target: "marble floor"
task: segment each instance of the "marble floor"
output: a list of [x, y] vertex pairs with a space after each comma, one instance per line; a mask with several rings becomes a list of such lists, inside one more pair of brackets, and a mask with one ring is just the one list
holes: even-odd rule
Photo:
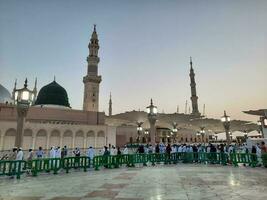
[[252, 199], [259, 200], [267, 200], [267, 169], [261, 168], [239, 167], [211, 165], [179, 164], [177, 165], [162, 165], [145, 167], [139, 166], [132, 168], [108, 169], [102, 169], [99, 171], [72, 171], [68, 175], [64, 172], [55, 175], [43, 174], [36, 177], [24, 176], [19, 180], [0, 177], [0, 200], [85, 200], [89, 199], [94, 200], [175, 200], [196, 200], [201, 199], [206, 200], [215, 199], [222, 200], [236, 199], [248, 200]]

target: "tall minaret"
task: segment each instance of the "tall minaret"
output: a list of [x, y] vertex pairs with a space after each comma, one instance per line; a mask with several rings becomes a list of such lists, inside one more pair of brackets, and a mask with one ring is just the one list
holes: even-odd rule
[[[187, 109], [188, 103], [186, 99], [185, 108], [185, 114], [187, 114]], [[189, 114], [190, 114], [190, 113], [189, 112]]]
[[16, 101], [15, 93], [17, 84], [17, 79], [15, 79], [14, 87], [12, 93], [12, 100], [14, 101], [14, 105]]
[[189, 73], [190, 79], [191, 94], [192, 108], [192, 114], [195, 115], [200, 115], [200, 113], [198, 109], [198, 97], [196, 92], [196, 88], [195, 75], [192, 62], [192, 58], [190, 56], [190, 75]]
[[112, 97], [110, 92], [109, 106], [109, 116], [112, 116]]
[[96, 25], [94, 25], [94, 29], [88, 46], [89, 50], [89, 55], [87, 58], [87, 64], [88, 62], [87, 70], [87, 74], [84, 78], [83, 76], [84, 89], [84, 93], [83, 110], [88, 111], [93, 111], [98, 112], [99, 108], [99, 85], [101, 81], [101, 76], [98, 75], [98, 64], [100, 60], [98, 56], [99, 45], [98, 42], [98, 38], [96, 30]]
[[34, 96], [33, 103], [34, 104], [36, 100], [37, 96], [37, 77], [35, 80], [35, 83], [33, 91]]

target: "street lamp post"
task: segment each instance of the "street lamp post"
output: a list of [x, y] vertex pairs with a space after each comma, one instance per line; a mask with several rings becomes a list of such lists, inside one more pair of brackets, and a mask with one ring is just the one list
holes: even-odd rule
[[17, 105], [17, 129], [15, 141], [15, 146], [19, 148], [22, 147], [23, 141], [23, 131], [25, 120], [30, 104], [32, 103], [34, 99], [34, 95], [33, 91], [28, 89], [27, 86], [27, 77], [24, 84], [24, 87], [20, 89], [16, 89], [15, 92], [15, 101]]
[[200, 132], [202, 139], [202, 143], [203, 141], [205, 145], [204, 137], [205, 135], [205, 129], [204, 131], [205, 127], [203, 126], [201, 126], [200, 129], [201, 129]]
[[233, 137], [232, 132], [229, 132], [230, 142], [230, 144], [233, 140]]
[[227, 146], [231, 145], [230, 144], [230, 117], [226, 115], [226, 111], [224, 111], [224, 114], [221, 118], [221, 120], [223, 124], [226, 134]]
[[148, 139], [149, 131], [147, 130], [145, 130], [144, 133], [146, 141], [146, 142], [150, 141]]
[[213, 135], [211, 136], [212, 142], [215, 142], [215, 136]]
[[247, 131], [245, 129], [244, 132], [244, 137], [245, 141], [247, 141], [248, 135]]
[[259, 133], [262, 134], [261, 137], [264, 138], [264, 136], [262, 128], [262, 123], [260, 119], [257, 123], [257, 124], [259, 128]]
[[196, 135], [199, 143], [200, 142], [201, 143], [200, 137], [201, 135], [199, 131], [196, 133]]
[[173, 139], [173, 143], [176, 143], [176, 138], [178, 130], [177, 127], [177, 123], [175, 122], [174, 121], [172, 125], [173, 125], [172, 133]]
[[154, 147], [155, 144], [155, 140], [156, 130], [155, 124], [157, 119], [157, 107], [153, 105], [153, 101], [151, 98], [151, 102], [150, 104], [147, 108], [148, 118], [150, 125], [150, 133], [151, 143]]
[[141, 135], [143, 128], [142, 130], [142, 126], [143, 122], [137, 122], [137, 141], [139, 144], [140, 140], [140, 135]]

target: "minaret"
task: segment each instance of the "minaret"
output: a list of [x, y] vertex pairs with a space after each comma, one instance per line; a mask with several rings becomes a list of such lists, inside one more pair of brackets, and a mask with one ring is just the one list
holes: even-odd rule
[[198, 109], [198, 97], [196, 92], [196, 88], [195, 75], [192, 62], [192, 58], [190, 56], [190, 75], [189, 73], [190, 79], [191, 94], [192, 108], [192, 114], [195, 115], [200, 115], [200, 113]]
[[16, 100], [15, 94], [17, 83], [17, 79], [15, 79], [14, 87], [12, 93], [12, 99], [14, 102], [15, 104]]
[[35, 80], [35, 83], [33, 91], [34, 96], [33, 103], [34, 104], [36, 100], [37, 96], [37, 77]]
[[87, 58], [87, 64], [88, 62], [87, 71], [87, 75], [83, 78], [84, 88], [84, 93], [83, 110], [87, 111], [91, 111], [98, 112], [99, 108], [99, 85], [101, 81], [101, 76], [98, 75], [98, 64], [100, 60], [98, 56], [99, 45], [98, 42], [98, 38], [96, 30], [96, 25], [94, 25], [94, 29], [88, 46], [89, 50], [89, 55]]
[[112, 116], [112, 97], [110, 92], [109, 106], [109, 116]]
[[188, 104], [186, 99], [185, 108], [185, 114], [187, 114], [187, 104]]

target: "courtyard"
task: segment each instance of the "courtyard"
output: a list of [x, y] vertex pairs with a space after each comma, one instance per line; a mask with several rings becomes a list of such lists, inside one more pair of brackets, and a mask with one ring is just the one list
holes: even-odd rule
[[34, 177], [24, 175], [19, 179], [0, 178], [0, 200], [84, 200], [88, 199], [103, 200], [162, 200], [176, 200], [215, 199], [244, 199], [242, 200], [251, 199], [263, 200], [267, 199], [267, 171], [263, 168], [238, 167], [213, 165], [177, 164], [179, 165], [161, 165], [144, 167], [140, 165], [134, 168], [104, 169], [97, 171], [91, 170], [86, 172], [80, 171], [72, 171], [68, 174], [62, 172], [57, 175], [49, 174], [44, 174]]

